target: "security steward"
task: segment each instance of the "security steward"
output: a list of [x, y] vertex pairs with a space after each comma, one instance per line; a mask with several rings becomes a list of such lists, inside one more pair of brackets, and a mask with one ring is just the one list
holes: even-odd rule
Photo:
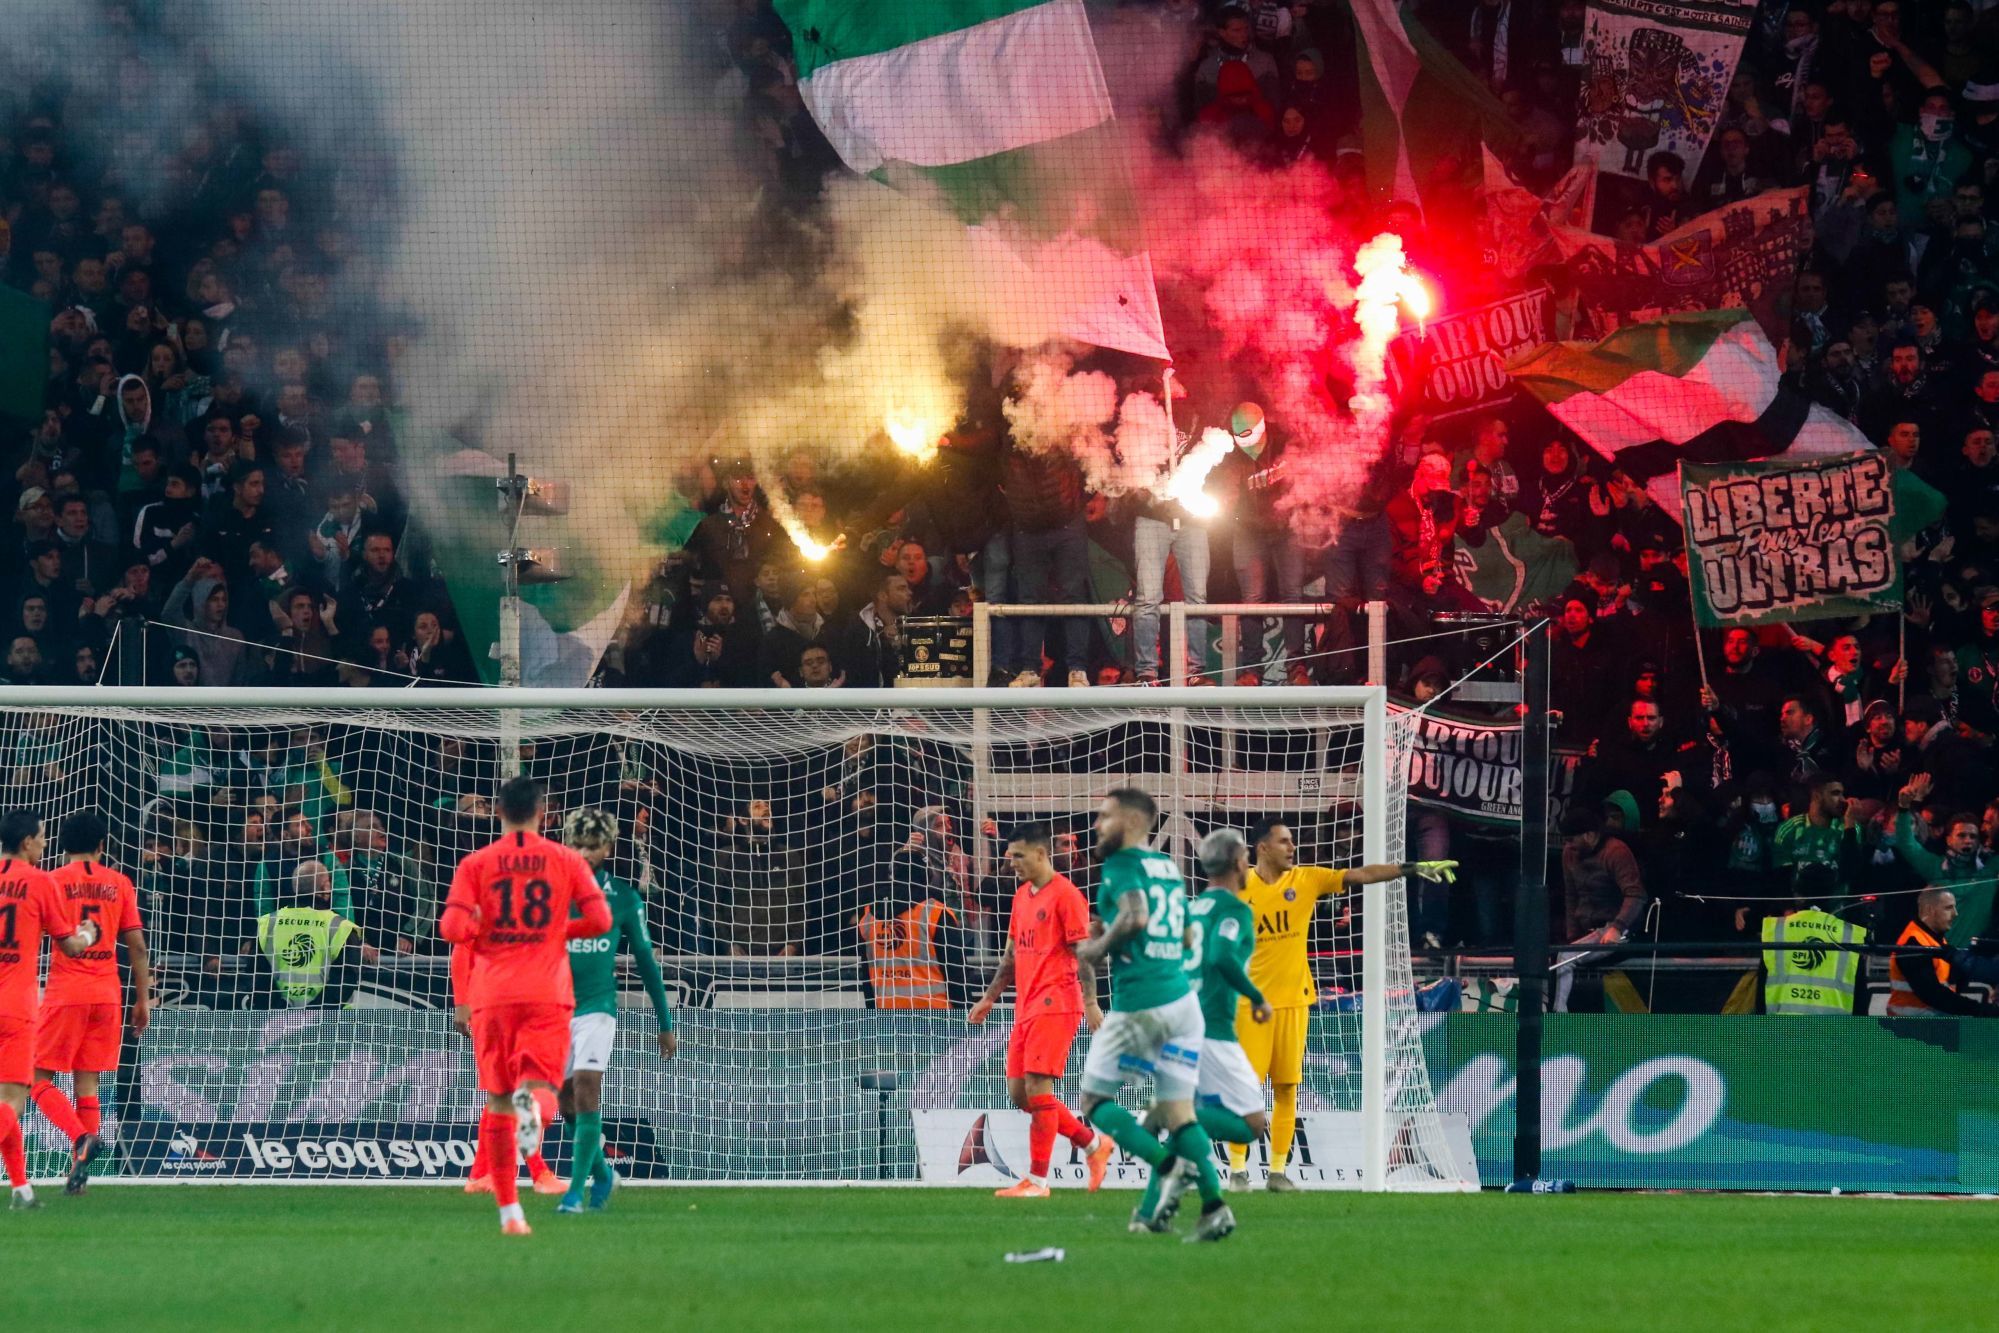
[[[1765, 1013], [1772, 1015], [1811, 1016], [1849, 1016], [1855, 1013], [1863, 954], [1842, 946], [1865, 945], [1868, 931], [1814, 906], [1804, 906], [1781, 916], [1766, 917], [1762, 924]], [[1814, 865], [1801, 868], [1801, 888], [1819, 877], [1812, 872], [1831, 872], [1830, 866]]]
[[255, 993], [259, 1008], [344, 1008], [357, 988], [363, 954], [375, 952], [366, 947], [355, 924], [331, 909], [332, 880], [324, 863], [308, 860], [296, 866], [286, 903], [257, 919], [256, 944], [257, 982]]
[[1886, 1015], [1895, 1018], [1948, 1015], [1967, 1016], [1999, 1016], [1999, 1005], [1981, 1002], [1962, 994], [1952, 983], [1955, 972], [1951, 959], [1934, 954], [1908, 952], [1904, 949], [1941, 949], [1957, 914], [1956, 897], [1950, 889], [1932, 886], [1918, 894], [1915, 919], [1903, 930], [1889, 964], [1891, 987]]

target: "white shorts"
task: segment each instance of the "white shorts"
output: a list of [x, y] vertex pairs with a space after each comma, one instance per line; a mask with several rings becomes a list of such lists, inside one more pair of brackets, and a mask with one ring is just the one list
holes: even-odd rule
[[1216, 1105], [1243, 1117], [1265, 1111], [1266, 1107], [1261, 1080], [1257, 1078], [1243, 1047], [1237, 1042], [1203, 1038], [1197, 1098], [1201, 1104]]
[[617, 1016], [603, 1012], [572, 1016], [570, 1028], [571, 1039], [566, 1075], [581, 1071], [604, 1072], [607, 1068], [612, 1054], [617, 1027]]
[[1091, 1039], [1083, 1071], [1083, 1090], [1096, 1096], [1113, 1097], [1131, 1078], [1151, 1078], [1154, 1102], [1193, 1101], [1197, 1089], [1204, 1022], [1197, 999], [1190, 994], [1163, 1006], [1137, 1011], [1111, 1011]]

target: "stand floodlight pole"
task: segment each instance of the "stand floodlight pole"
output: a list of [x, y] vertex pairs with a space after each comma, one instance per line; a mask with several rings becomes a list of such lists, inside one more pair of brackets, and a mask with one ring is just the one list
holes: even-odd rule
[[[507, 547], [498, 557], [502, 573], [502, 589], [499, 608], [499, 641], [500, 685], [509, 689], [522, 685], [521, 653], [522, 611], [520, 592], [519, 565], [525, 554], [518, 545], [518, 531], [526, 494], [525, 480], [516, 469], [516, 455], [507, 455], [507, 474], [500, 484], [501, 496], [510, 509]], [[501, 710], [499, 770], [502, 779], [520, 775], [520, 710], [511, 708]]]
[[1516, 1123], [1513, 1176], [1516, 1181], [1537, 1179], [1541, 1172], [1542, 1124], [1541, 1068], [1550, 942], [1547, 887], [1547, 823], [1550, 781], [1549, 692], [1549, 624], [1545, 620], [1531, 625], [1526, 636], [1522, 694], [1522, 805], [1519, 883], [1516, 896], [1515, 959], [1517, 1013], [1516, 1056]]

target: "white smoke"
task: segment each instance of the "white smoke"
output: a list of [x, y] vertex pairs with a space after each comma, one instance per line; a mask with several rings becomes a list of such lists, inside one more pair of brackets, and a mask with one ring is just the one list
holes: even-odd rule
[[[814, 228], [774, 229], [761, 197], [778, 187], [741, 114], [742, 82], [719, 52], [736, 7], [717, 0], [661, 5], [652, 0], [345, 0], [333, 5], [204, 0], [166, 7], [170, 42], [145, 54], [152, 87], [137, 107], [158, 127], [197, 122], [218, 87], [250, 106], [256, 121], [289, 127], [350, 227], [376, 229], [382, 264], [350, 261], [343, 303], [386, 305], [409, 333], [393, 364], [401, 405], [423, 425], [447, 431], [475, 422], [487, 453], [516, 453], [529, 471], [573, 481], [586, 522], [571, 524], [613, 568], [632, 566], [677, 469], [718, 447], [767, 464], [805, 446], [837, 460], [888, 448], [887, 423], [914, 453], [951, 427], [988, 346], [1032, 349], [1006, 408], [1020, 446], [1071, 452], [1095, 487], [1115, 492], [1160, 483], [1175, 451], [1160, 401], [1045, 346], [1064, 327], [1063, 293], [1026, 301], [1015, 270], [933, 201], [851, 178], [832, 181]], [[1169, 333], [1214, 340], [1282, 429], [1304, 444], [1324, 491], [1352, 484], [1378, 449], [1325, 392], [1326, 371], [1347, 364], [1353, 240], [1336, 220], [1337, 188], [1316, 164], [1262, 173], [1216, 142], [1195, 141], [1182, 158], [1140, 151], [1135, 182], [1161, 283], [1193, 293], [1203, 328]], [[1190, 4], [1102, 28], [1106, 68], [1134, 143], [1148, 144], [1188, 51]], [[76, 0], [16, 0], [17, 41], [47, 44], [54, 62], [94, 70], [86, 89], [121, 87], [103, 36]]]

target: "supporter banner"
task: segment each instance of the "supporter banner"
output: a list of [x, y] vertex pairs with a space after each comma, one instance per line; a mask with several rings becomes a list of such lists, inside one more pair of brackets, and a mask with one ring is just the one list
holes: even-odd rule
[[1553, 300], [1547, 287], [1540, 288], [1430, 322], [1420, 333], [1405, 333], [1390, 343], [1388, 363], [1392, 393], [1398, 405], [1414, 403], [1420, 411], [1439, 419], [1477, 410], [1509, 399], [1515, 389], [1504, 368], [1509, 358], [1547, 342], [1553, 335]]
[[1648, 159], [1656, 152], [1672, 152], [1683, 158], [1688, 181], [1698, 167], [1714, 129], [1756, 9], [1755, 0], [1589, 0], [1584, 37], [1585, 72], [1577, 132], [1577, 160], [1594, 160], [1601, 170], [1643, 179]]
[[1902, 604], [1901, 564], [1895, 557], [1895, 493], [1886, 453], [1875, 451], [1795, 463], [1685, 464], [1680, 479], [1695, 617], [1702, 626], [1750, 625], [1856, 615]]
[[[1408, 763], [1408, 788], [1411, 801], [1483, 824], [1516, 824], [1522, 819], [1521, 729], [1518, 723], [1506, 724], [1460, 719], [1427, 712], [1417, 728]], [[1554, 823], [1573, 788], [1582, 753], [1556, 751], [1551, 779], [1550, 820]], [[1392, 702], [1392, 712], [1414, 711]]]
[[1555, 228], [1559, 226], [1587, 227], [1594, 214], [1596, 175], [1594, 164], [1586, 162], [1574, 166], [1545, 197], [1514, 182], [1499, 159], [1488, 148], [1483, 151], [1486, 242], [1481, 259], [1510, 283], [1537, 266], [1563, 262]]
[[1629, 324], [1680, 311], [1748, 309], [1772, 341], [1781, 345], [1786, 332], [1778, 301], [1788, 293], [1799, 259], [1810, 247], [1809, 192], [1806, 187], [1770, 191], [1703, 214], [1656, 241], [1634, 245], [1576, 227], [1555, 227], [1558, 245], [1576, 288], [1574, 337], [1599, 338]]
[[[1650, 1014], [1549, 1014], [1543, 1038], [1543, 1176], [1572, 1179], [1585, 1188], [1992, 1192], [1999, 1189], [1999, 1155], [1992, 1152], [1993, 1126], [1999, 1123], [1999, 1024], [1946, 1018], [1897, 1020]], [[1511, 1179], [1516, 1022], [1512, 1015], [1450, 1014], [1425, 1031], [1425, 1050], [1441, 1110], [1468, 1120], [1484, 1184], [1497, 1187]]]
[[[920, 1176], [925, 1183], [992, 1188], [1015, 1182], [1025, 1174], [1029, 1160], [1030, 1115], [1013, 1109], [912, 1110]], [[1360, 1189], [1363, 1183], [1361, 1117], [1357, 1112], [1302, 1111], [1287, 1173], [1293, 1181], [1308, 1189]], [[1088, 1183], [1084, 1156], [1065, 1140], [1060, 1140], [1047, 1177], [1052, 1188], [1081, 1187]], [[1106, 1188], [1143, 1189], [1148, 1168], [1120, 1150], [1110, 1160], [1104, 1184]], [[1461, 1169], [1469, 1173], [1474, 1157], [1468, 1121], [1458, 1115], [1444, 1118], [1444, 1136]], [[1269, 1176], [1268, 1138], [1258, 1142], [1247, 1164], [1253, 1186], [1260, 1186]], [[1226, 1145], [1217, 1144], [1215, 1157], [1226, 1171]]]

